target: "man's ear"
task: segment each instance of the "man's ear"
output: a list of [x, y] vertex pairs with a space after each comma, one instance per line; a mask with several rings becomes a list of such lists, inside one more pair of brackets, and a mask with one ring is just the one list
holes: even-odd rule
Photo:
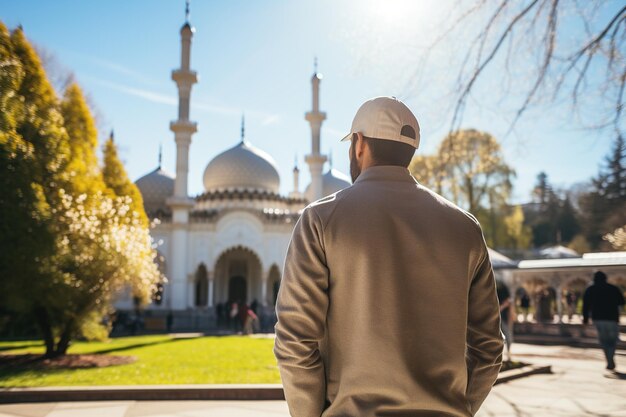
[[363, 134], [360, 132], [356, 132], [357, 139], [355, 142], [356, 147], [355, 151], [358, 156], [361, 157], [365, 149], [365, 142]]

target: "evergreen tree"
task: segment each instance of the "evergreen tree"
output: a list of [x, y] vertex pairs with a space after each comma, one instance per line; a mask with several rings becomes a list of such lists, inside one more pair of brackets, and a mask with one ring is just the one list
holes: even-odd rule
[[557, 239], [559, 244], [563, 242], [571, 242], [581, 229], [577, 214], [568, 195], [561, 203], [556, 225], [558, 234]]
[[593, 249], [612, 249], [603, 239], [603, 236], [626, 224], [626, 147], [623, 136], [618, 135], [609, 155], [605, 156], [605, 164], [597, 175], [592, 181], [592, 187], [590, 191], [581, 197], [580, 204], [584, 213], [583, 231], [587, 240]]
[[537, 182], [533, 190], [533, 200], [539, 204], [542, 209], [548, 202], [553, 191], [551, 187], [548, 182], [546, 173], [542, 171], [537, 176]]
[[605, 232], [604, 222], [605, 222], [609, 212], [607, 202], [598, 190], [592, 189], [591, 191], [581, 196], [579, 202], [583, 215], [583, 235], [593, 251], [598, 249], [603, 245], [602, 237]]
[[94, 120], [80, 88], [76, 83], [71, 83], [65, 91], [61, 107], [65, 128], [69, 137], [70, 149], [69, 161], [67, 166], [73, 190], [76, 194], [93, 193], [104, 190], [104, 185], [98, 164], [96, 152], [97, 146], [97, 131]]
[[556, 226], [559, 210], [559, 201], [552, 188], [549, 182], [546, 172], [540, 172], [537, 176], [537, 182], [532, 192], [533, 201], [538, 204], [538, 208], [529, 210], [526, 223], [531, 227], [533, 247], [538, 247], [555, 244], [557, 240], [557, 231]]
[[63, 120], [59, 107], [59, 103], [54, 90], [47, 78], [41, 62], [36, 52], [25, 36], [21, 28], [12, 31], [11, 38], [15, 57], [21, 62], [23, 70], [23, 78], [17, 93], [23, 101], [24, 116], [17, 130], [24, 140], [32, 144], [38, 166], [34, 172], [34, 182], [40, 186], [48, 204], [53, 204], [53, 200], [58, 199], [59, 190], [65, 186], [69, 179], [68, 173], [65, 169], [70, 155], [69, 143], [63, 124]]
[[57, 237], [53, 228], [58, 207], [69, 180], [66, 169], [69, 153], [69, 146], [57, 97], [47, 78], [39, 58], [19, 27], [10, 34], [11, 59], [20, 63], [22, 77], [14, 92], [20, 101], [18, 116], [15, 120], [15, 131], [26, 151], [26, 158], [21, 160], [22, 179], [13, 178], [13, 189], [8, 193], [27, 198], [17, 206], [8, 206], [7, 212], [18, 207], [30, 209], [31, 222], [9, 224], [14, 235], [23, 234], [22, 241], [6, 242], [2, 248], [23, 255], [12, 260], [13, 274], [2, 277], [9, 281], [8, 306], [17, 311], [29, 312], [33, 314], [42, 332], [48, 354], [54, 350], [53, 320], [62, 307], [59, 295], [60, 284], [44, 267], [45, 261], [54, 254]]
[[22, 98], [18, 93], [24, 77], [24, 70], [13, 49], [10, 33], [4, 24], [0, 21], [0, 191], [0, 268], [0, 310], [9, 310], [25, 312], [30, 311], [32, 306], [26, 295], [31, 282], [37, 278], [38, 270], [37, 260], [50, 254], [52, 247], [52, 236], [47, 227], [45, 212], [42, 208], [46, 206], [44, 197], [39, 186], [31, 181], [37, 168], [33, 145], [25, 140], [17, 130], [24, 121], [25, 113]]
[[[98, 169], [95, 154], [96, 139], [93, 120], [78, 87], [69, 87], [61, 104], [50, 84], [38, 56], [19, 28], [10, 34], [4, 25], [0, 25], [0, 169], [0, 307], [14, 313], [33, 316], [40, 327], [48, 356], [65, 354], [72, 339], [78, 335], [93, 336], [95, 327], [102, 337], [108, 331], [101, 325], [103, 315], [109, 312], [115, 294], [123, 288], [131, 287], [135, 296], [147, 303], [156, 285], [163, 279], [154, 261], [156, 254], [141, 212], [133, 209], [134, 202], [128, 194], [118, 197], [97, 190], [98, 184], [104, 189], [104, 182]], [[127, 177], [121, 164], [117, 172]]]
[[112, 131], [110, 137], [105, 141], [103, 152], [103, 160], [102, 175], [107, 188], [116, 196], [120, 197], [125, 196], [129, 197], [131, 201], [131, 212], [137, 213], [143, 225], [148, 225], [148, 219], [143, 206], [143, 200], [138, 188], [131, 182], [123, 165], [118, 155], [117, 148], [114, 141], [114, 135]]
[[533, 201], [538, 204], [537, 210], [529, 210], [526, 224], [530, 226], [532, 230], [532, 235], [533, 245], [537, 247], [560, 244], [565, 244], [571, 241], [580, 230], [579, 216], [568, 195], [564, 198], [560, 197], [551, 185], [545, 172], [540, 172], [537, 177], [537, 182], [532, 192]]
[[603, 195], [607, 200], [611, 209], [621, 206], [626, 200], [626, 144], [622, 135], [620, 133], [616, 138], [610, 154], [605, 159], [606, 168], [601, 172], [596, 180], [598, 190], [601, 190]]

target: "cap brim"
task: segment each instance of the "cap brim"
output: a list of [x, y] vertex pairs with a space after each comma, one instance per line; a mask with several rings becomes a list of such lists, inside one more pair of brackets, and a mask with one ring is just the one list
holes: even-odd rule
[[351, 138], [353, 133], [351, 132], [349, 133], [340, 140], [340, 142], [346, 141], [350, 139]]

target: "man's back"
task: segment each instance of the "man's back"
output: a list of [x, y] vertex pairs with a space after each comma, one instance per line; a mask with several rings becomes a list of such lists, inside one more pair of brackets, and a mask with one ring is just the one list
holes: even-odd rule
[[[319, 248], [297, 244], [295, 230], [277, 305], [278, 316], [276, 349], [287, 397], [304, 392], [298, 401], [290, 401], [292, 415], [319, 415], [310, 398], [321, 395], [313, 391], [314, 380], [306, 369], [319, 361], [323, 364], [324, 416], [440, 415], [467, 416], [475, 412], [494, 382], [500, 366], [502, 345], [499, 328], [499, 312], [492, 270], [480, 228], [475, 219], [442, 198], [416, 183], [405, 167], [375, 166], [364, 171], [352, 186], [308, 207], [296, 229], [312, 229], [309, 239], [319, 241]], [[311, 264], [301, 250], [313, 252], [322, 266]], [[307, 360], [307, 349], [313, 348], [319, 346], [319, 358], [313, 352]], [[306, 275], [317, 277], [311, 283]]]
[[619, 310], [620, 306], [624, 305], [624, 298], [618, 287], [605, 282], [600, 282], [592, 285], [586, 289], [583, 299], [583, 315], [586, 320], [590, 316], [594, 321], [605, 320], [619, 322]]

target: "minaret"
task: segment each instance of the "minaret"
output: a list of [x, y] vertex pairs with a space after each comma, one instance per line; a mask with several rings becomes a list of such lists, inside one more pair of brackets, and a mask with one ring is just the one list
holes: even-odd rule
[[245, 143], [245, 115], [242, 114], [241, 127], [241, 136], [240, 143], [243, 144]]
[[192, 37], [195, 30], [189, 22], [189, 1], [186, 1], [186, 16], [185, 23], [180, 30], [181, 38], [181, 59], [180, 68], [172, 71], [172, 80], [177, 84], [179, 99], [178, 120], [170, 122], [170, 130], [174, 132], [176, 145], [176, 175], [174, 191], [174, 196], [170, 200], [170, 205], [173, 210], [173, 223], [187, 223], [189, 209], [192, 203], [188, 196], [188, 168], [189, 150], [192, 135], [197, 131], [196, 123], [189, 120], [191, 87], [197, 82], [197, 73], [190, 69], [190, 58]]
[[311, 176], [311, 199], [314, 201], [323, 197], [322, 178], [322, 174], [323, 166], [326, 160], [326, 156], [320, 154], [320, 140], [321, 124], [326, 118], [326, 114], [319, 111], [319, 86], [323, 75], [317, 72], [317, 57], [314, 64], [314, 73], [311, 80], [312, 86], [312, 111], [305, 113], [305, 119], [310, 122], [311, 130], [311, 138], [312, 142], [311, 153], [305, 156], [305, 162], [309, 165]]
[[174, 188], [174, 195], [167, 200], [168, 204], [172, 209], [172, 237], [171, 242], [170, 301], [168, 307], [175, 310], [182, 310], [192, 306], [192, 302], [187, 293], [187, 271], [186, 266], [187, 255], [189, 213], [194, 201], [188, 197], [188, 168], [189, 150], [192, 136], [197, 130], [196, 123], [189, 120], [191, 87], [197, 82], [197, 73], [190, 69], [191, 40], [195, 30], [189, 22], [189, 0], [186, 0], [185, 23], [180, 30], [181, 38], [181, 60], [179, 69], [172, 71], [172, 80], [177, 84], [179, 99], [178, 120], [170, 122], [170, 129], [174, 134], [176, 145], [176, 174]]
[[297, 155], [295, 158], [293, 172], [293, 191], [288, 195], [292, 198], [300, 198], [301, 196], [299, 190], [299, 169], [297, 163]]

